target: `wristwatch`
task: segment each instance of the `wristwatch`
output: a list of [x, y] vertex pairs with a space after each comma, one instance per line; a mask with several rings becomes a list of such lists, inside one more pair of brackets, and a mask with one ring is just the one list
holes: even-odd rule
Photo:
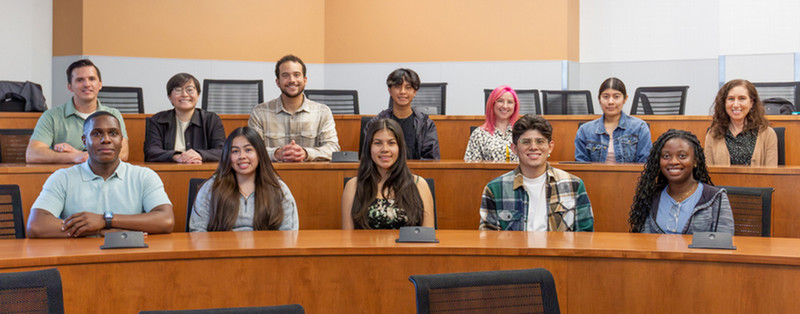
[[105, 220], [106, 224], [105, 225], [105, 229], [107, 229], [111, 228], [112, 224], [112, 219], [113, 221], [114, 216], [113, 212], [109, 211], [105, 211], [103, 216]]

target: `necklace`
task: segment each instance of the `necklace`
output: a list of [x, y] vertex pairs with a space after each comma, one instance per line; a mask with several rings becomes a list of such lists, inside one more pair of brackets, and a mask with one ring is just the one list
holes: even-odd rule
[[[679, 203], [683, 201], [691, 195], [696, 189], [698, 185], [698, 184], [697, 180], [692, 187], [687, 191], [683, 193], [677, 197], [673, 197], [674, 200]], [[672, 196], [671, 194], [669, 195]]]

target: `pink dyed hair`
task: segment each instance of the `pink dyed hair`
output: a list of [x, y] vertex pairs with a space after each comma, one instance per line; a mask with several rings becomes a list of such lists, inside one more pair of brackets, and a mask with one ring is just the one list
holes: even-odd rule
[[495, 112], [494, 114], [495, 103], [504, 93], [510, 93], [513, 97], [515, 104], [513, 112], [509, 119], [509, 124], [513, 125], [519, 117], [519, 100], [516, 92], [510, 87], [506, 85], [501, 85], [492, 91], [487, 101], [485, 112], [486, 121], [481, 127], [482, 128], [491, 134], [493, 134], [495, 130]]

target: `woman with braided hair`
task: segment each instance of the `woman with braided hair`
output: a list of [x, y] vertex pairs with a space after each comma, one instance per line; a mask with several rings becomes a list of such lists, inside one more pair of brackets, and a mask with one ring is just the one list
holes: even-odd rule
[[714, 186], [710, 179], [702, 146], [695, 135], [687, 131], [671, 129], [660, 136], [654, 144], [640, 177], [630, 212], [629, 222], [631, 226], [631, 232], [655, 233], [690, 234], [694, 232], [724, 232], [734, 234], [734, 225], [732, 211], [725, 190]]

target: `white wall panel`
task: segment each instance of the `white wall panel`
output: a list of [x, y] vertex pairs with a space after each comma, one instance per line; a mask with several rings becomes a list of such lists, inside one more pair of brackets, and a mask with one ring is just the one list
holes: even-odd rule
[[42, 85], [44, 95], [47, 100], [48, 105], [52, 105], [52, 91], [53, 87], [52, 74], [52, 0], [0, 0], [0, 12], [4, 13], [0, 21], [0, 43], [2, 43], [2, 53], [0, 59], [0, 80], [21, 81], [32, 81]]

